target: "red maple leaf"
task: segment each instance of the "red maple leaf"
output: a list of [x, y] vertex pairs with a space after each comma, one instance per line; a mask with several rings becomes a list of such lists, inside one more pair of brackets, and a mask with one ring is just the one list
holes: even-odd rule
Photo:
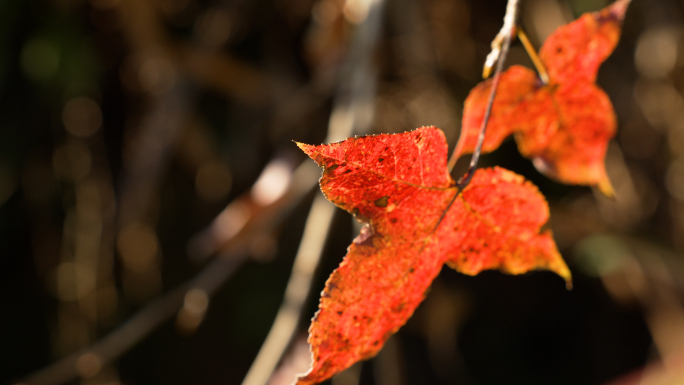
[[[538, 170], [551, 177], [568, 184], [597, 185], [604, 194], [612, 196], [612, 188], [604, 167], [604, 159], [608, 143], [616, 132], [616, 119], [613, 107], [608, 97], [595, 83], [597, 72], [600, 65], [612, 52], [619, 39], [621, 24], [630, 0], [619, 0], [598, 12], [585, 14], [577, 20], [559, 28], [549, 37], [541, 48], [539, 56], [549, 75], [549, 83], [544, 85], [534, 71], [521, 66], [513, 66], [502, 74], [493, 106], [482, 151], [490, 152], [496, 149], [507, 136], [514, 134], [521, 154], [532, 159]], [[461, 133], [456, 151], [457, 156], [474, 152], [492, 83], [491, 79], [482, 82], [471, 91], [465, 102]]]
[[445, 263], [462, 273], [474, 275], [485, 269], [498, 269], [509, 274], [519, 274], [535, 269], [546, 269], [557, 273], [569, 283], [571, 276], [554, 243], [550, 231], [539, 231], [549, 216], [547, 203], [535, 186], [513, 172], [500, 168], [477, 170], [468, 186], [459, 192], [446, 168], [447, 146], [443, 131], [433, 127], [424, 127], [411, 132], [351, 138], [338, 143], [316, 146], [298, 143], [299, 147], [325, 169], [319, 184], [325, 196], [336, 205], [354, 214], [365, 226], [350, 246], [342, 263], [331, 275], [322, 294], [319, 309], [309, 329], [313, 363], [309, 372], [298, 379], [298, 385], [312, 384], [325, 380], [356, 362], [374, 356], [388, 338], [406, 322], [423, 299], [426, 291]]

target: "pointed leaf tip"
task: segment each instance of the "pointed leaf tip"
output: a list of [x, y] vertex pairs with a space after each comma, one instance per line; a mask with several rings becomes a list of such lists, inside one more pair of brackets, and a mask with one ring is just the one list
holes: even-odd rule
[[609, 14], [613, 17], [621, 22], [624, 19], [627, 9], [631, 2], [631, 0], [618, 0], [614, 2], [614, 3], [600, 11], [601, 14], [605, 13]]
[[307, 144], [295, 141], [295, 144], [303, 151], [309, 155], [309, 152], [312, 147], [314, 147], [314, 146]]

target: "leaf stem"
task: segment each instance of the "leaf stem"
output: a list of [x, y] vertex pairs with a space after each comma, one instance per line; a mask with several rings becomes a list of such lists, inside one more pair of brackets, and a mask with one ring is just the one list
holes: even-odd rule
[[533, 63], [538, 73], [540, 78], [544, 84], [549, 84], [549, 77], [544, 65], [540, 59], [531, 43], [528, 38], [523, 29], [518, 26], [516, 29], [517, 36], [520, 41], [521, 42]]

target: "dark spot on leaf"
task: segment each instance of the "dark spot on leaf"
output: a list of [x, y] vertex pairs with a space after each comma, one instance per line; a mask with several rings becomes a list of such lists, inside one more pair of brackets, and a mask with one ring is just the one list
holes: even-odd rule
[[397, 218], [390, 218], [390, 222], [394, 224], [397, 223], [398, 219], [397, 221]]
[[416, 269], [412, 267], [409, 269], [409, 273], [413, 273], [415, 270]]
[[378, 159], [379, 162], [383, 162], [384, 161], [384, 157], [383, 159], [382, 157]]
[[326, 170], [327, 172], [331, 172], [338, 168], [340, 166], [337, 164], [333, 164], [329, 166], [328, 167]]
[[362, 213], [360, 211], [358, 208], [354, 208], [351, 213], [353, 214], [356, 219], [365, 224], [367, 224], [370, 222], [370, 218]]
[[347, 169], [344, 173], [344, 174], [348, 174], [349, 173], [353, 171], [351, 169]]
[[377, 340], [373, 342], [373, 346], [377, 346], [379, 343], [379, 341]]
[[384, 196], [380, 198], [376, 200], [375, 200], [374, 204], [379, 207], [385, 207], [387, 206], [389, 197], [388, 196]]
[[339, 315], [342, 315], [343, 313], [343, 311], [337, 311], [338, 316]]

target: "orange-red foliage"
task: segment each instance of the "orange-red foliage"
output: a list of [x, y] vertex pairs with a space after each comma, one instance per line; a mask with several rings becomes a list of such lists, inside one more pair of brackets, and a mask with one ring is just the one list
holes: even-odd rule
[[559, 254], [549, 231], [539, 231], [550, 215], [545, 199], [532, 184], [513, 172], [498, 168], [477, 170], [469, 185], [459, 193], [446, 168], [447, 146], [443, 132], [435, 127], [424, 127], [411, 132], [351, 138], [338, 143], [317, 146], [298, 144], [300, 148], [325, 169], [320, 182], [322, 191], [330, 201], [354, 215], [366, 225], [350, 246], [342, 263], [331, 275], [322, 294], [319, 309], [309, 330], [313, 362], [310, 371], [298, 379], [298, 385], [312, 384], [325, 380], [356, 362], [374, 356], [388, 338], [406, 322], [423, 299], [426, 291], [445, 263], [460, 272], [473, 275], [485, 269], [497, 269], [512, 274], [519, 274], [535, 269], [551, 270], [570, 282], [570, 272]]
[[[616, 132], [616, 119], [612, 104], [606, 94], [594, 84], [599, 66], [611, 54], [619, 39], [621, 25], [629, 0], [619, 0], [599, 12], [585, 14], [577, 20], [559, 28], [547, 39], [540, 51], [539, 56], [549, 75], [549, 83], [544, 85], [532, 70], [519, 66], [513, 66], [502, 74], [493, 105], [482, 152], [494, 151], [508, 135], [514, 134], [520, 152], [532, 160], [539, 171], [564, 183], [586, 185], [597, 185], [605, 195], [612, 195], [612, 188], [605, 171], [604, 160], [608, 142]], [[456, 150], [459, 155], [474, 152], [492, 81], [487, 79], [472, 90], [465, 102], [461, 136]]]

